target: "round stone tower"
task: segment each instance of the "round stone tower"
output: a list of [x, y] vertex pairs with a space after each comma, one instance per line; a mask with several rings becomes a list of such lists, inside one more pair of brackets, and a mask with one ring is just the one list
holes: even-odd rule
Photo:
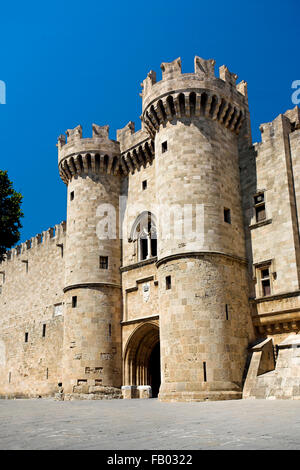
[[119, 396], [121, 383], [121, 340], [120, 323], [121, 317], [120, 262], [120, 239], [118, 231], [120, 183], [119, 165], [120, 151], [118, 142], [108, 139], [108, 126], [93, 125], [93, 137], [83, 139], [81, 125], [67, 132], [67, 143], [64, 135], [58, 138], [58, 163], [61, 177], [68, 187], [66, 247], [62, 247], [65, 260], [65, 306], [63, 360], [63, 387], [65, 395], [93, 393], [103, 396]]
[[249, 129], [247, 120], [248, 110], [245, 81], [236, 86], [236, 75], [229, 72], [226, 66], [220, 67], [220, 78], [214, 76], [214, 60], [205, 60], [195, 57], [195, 73], [182, 74], [180, 59], [161, 65], [163, 80], [156, 82], [155, 72], [150, 72], [143, 84], [143, 100], [142, 123], [155, 141], [156, 177], [156, 191], [158, 206], [158, 269], [161, 363], [161, 386], [159, 396], [160, 400], [216, 400], [242, 398], [242, 381], [248, 343], [253, 336], [248, 299], [248, 286], [243, 222], [239, 181], [238, 144], [240, 131], [243, 127], [243, 139], [247, 139]]

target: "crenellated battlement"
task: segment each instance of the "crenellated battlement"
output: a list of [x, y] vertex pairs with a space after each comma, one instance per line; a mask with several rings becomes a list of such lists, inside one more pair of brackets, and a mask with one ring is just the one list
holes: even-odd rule
[[[64, 221], [40, 233], [20, 244], [8, 251], [5, 255], [5, 260], [0, 263], [1, 268], [5, 268], [4, 267], [6, 263], [17, 258], [21, 258], [33, 250], [41, 246], [46, 247], [49, 245], [50, 241], [55, 241], [58, 247], [61, 247], [66, 233], [66, 222]], [[22, 260], [25, 262], [27, 260]]]
[[[179, 83], [183, 83], [189, 80], [199, 81], [200, 80], [216, 82], [217, 83], [221, 80], [229, 90], [232, 87], [231, 92], [236, 92], [243, 97], [247, 96], [246, 83], [244, 80], [236, 85], [237, 74], [230, 72], [227, 66], [223, 65], [219, 67], [219, 78], [215, 74], [215, 60], [211, 59], [207, 60], [195, 55], [194, 62], [194, 73], [182, 73], [181, 62], [181, 58], [178, 58], [171, 62], [163, 62], [160, 67], [162, 71], [162, 81], [157, 81], [155, 71], [151, 70], [141, 85], [143, 89], [141, 95], [144, 102], [153, 91], [161, 86], [166, 86], [167, 84], [161, 82], [174, 81], [179, 80]], [[170, 89], [174, 88], [174, 83], [170, 84]]]
[[292, 133], [300, 129], [300, 109], [297, 105], [292, 109], [288, 110], [284, 113], [279, 114], [273, 121], [262, 123], [259, 127], [261, 134], [261, 141], [253, 144], [254, 150], [258, 151], [263, 144], [269, 145], [271, 139], [277, 138], [278, 125], [280, 130], [283, 122], [285, 128], [288, 133]]
[[58, 162], [60, 175], [62, 179], [66, 184], [71, 180], [73, 176], [91, 173], [104, 173], [116, 175], [120, 169], [119, 158], [120, 160], [120, 146], [119, 142], [109, 139], [109, 125], [101, 126], [92, 123], [92, 138], [83, 138], [81, 125], [77, 126], [73, 129], [66, 130], [67, 140], [65, 135], [59, 135], [57, 144], [58, 150]]
[[162, 74], [162, 80], [157, 82], [155, 72], [151, 71], [142, 84], [143, 91], [141, 95], [143, 99], [143, 107], [142, 120], [152, 139], [161, 124], [174, 119], [197, 117], [203, 116], [217, 121], [233, 132], [239, 133], [248, 107], [247, 96], [247, 85], [244, 80], [236, 85], [237, 75], [233, 73], [223, 64], [219, 69], [219, 77], [216, 77], [214, 71], [215, 63], [213, 59], [206, 60], [196, 56], [194, 62], [194, 73], [183, 74], [181, 68], [181, 59], [179, 58], [172, 62], [161, 64]]
[[121, 154], [120, 163], [124, 174], [133, 173], [136, 169], [138, 170], [142, 167], [146, 167], [147, 163], [152, 164], [154, 157], [154, 141], [149, 137], [149, 133], [145, 130], [143, 128], [136, 132], [135, 131], [135, 124], [131, 120], [125, 127], [117, 131], [117, 138], [120, 143], [121, 149]]

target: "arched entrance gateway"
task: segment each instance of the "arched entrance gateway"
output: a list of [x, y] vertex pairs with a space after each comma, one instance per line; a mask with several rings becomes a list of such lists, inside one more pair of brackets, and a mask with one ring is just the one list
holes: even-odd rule
[[160, 371], [160, 355], [159, 328], [156, 323], [148, 322], [136, 328], [129, 338], [125, 347], [124, 360], [124, 382], [123, 391], [124, 398], [128, 398], [157, 397], [159, 392], [160, 382], [161, 378]]

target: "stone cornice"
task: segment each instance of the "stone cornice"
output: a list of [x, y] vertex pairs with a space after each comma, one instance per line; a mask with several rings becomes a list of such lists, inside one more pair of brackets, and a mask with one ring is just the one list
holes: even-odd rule
[[296, 290], [298, 291], [285, 292], [272, 295], [264, 297], [256, 298], [250, 298], [249, 301], [253, 303], [258, 303], [269, 302], [274, 300], [278, 300], [291, 297], [300, 296], [300, 290]]
[[163, 95], [150, 102], [144, 110], [142, 116], [142, 120], [151, 137], [154, 138], [155, 134], [159, 129], [160, 125], [164, 125], [168, 121], [185, 118], [192, 119], [199, 119], [201, 116], [218, 122], [238, 135], [245, 117], [245, 112], [240, 105], [232, 103], [230, 99], [217, 91], [212, 91], [205, 89], [189, 89], [173, 91]]
[[178, 259], [185, 258], [198, 258], [206, 256], [220, 256], [228, 259], [233, 260], [245, 265], [248, 263], [246, 259], [233, 255], [221, 252], [215, 251], [194, 251], [192, 252], [186, 252], [174, 254], [165, 257], [160, 259], [156, 262], [156, 266], [157, 268], [161, 265], [168, 262]]
[[120, 267], [120, 271], [123, 272], [129, 271], [134, 269], [142, 267], [146, 265], [153, 264], [157, 261], [157, 257], [153, 257], [148, 259], [140, 261], [141, 262], [134, 263], [130, 265]]
[[121, 285], [112, 283], [100, 282], [95, 283], [89, 282], [87, 283], [82, 283], [70, 285], [65, 287], [63, 290], [64, 293], [70, 290], [78, 289], [83, 288], [92, 288], [105, 287], [121, 289]]
[[272, 223], [272, 219], [267, 219], [262, 221], [249, 225], [249, 229], [252, 230]]

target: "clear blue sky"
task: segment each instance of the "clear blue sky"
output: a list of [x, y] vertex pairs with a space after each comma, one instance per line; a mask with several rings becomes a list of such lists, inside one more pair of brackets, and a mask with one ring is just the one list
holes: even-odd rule
[[280, 113], [295, 106], [291, 102], [291, 82], [300, 79], [300, 0], [204, 1], [199, 0], [103, 1], [99, 0], [38, 2], [30, 1], [0, 2], [0, 80], [5, 81], [7, 88], [7, 104], [0, 106], [0, 169], [7, 170], [16, 190], [21, 191], [24, 197], [23, 206], [24, 216], [21, 242], [66, 219], [66, 189], [58, 174], [56, 142], [58, 135], [81, 123], [85, 137], [91, 136], [91, 123], [110, 124], [110, 137], [114, 139], [116, 130], [132, 119], [139, 129], [141, 109], [140, 84], [150, 69], [155, 70], [160, 78], [160, 64], [164, 61], [171, 61], [180, 56], [184, 72], [192, 72], [194, 55], [216, 59], [216, 72], [221, 64], [225, 64], [242, 79], [247, 80], [254, 141], [260, 140], [259, 124], [273, 120]]

